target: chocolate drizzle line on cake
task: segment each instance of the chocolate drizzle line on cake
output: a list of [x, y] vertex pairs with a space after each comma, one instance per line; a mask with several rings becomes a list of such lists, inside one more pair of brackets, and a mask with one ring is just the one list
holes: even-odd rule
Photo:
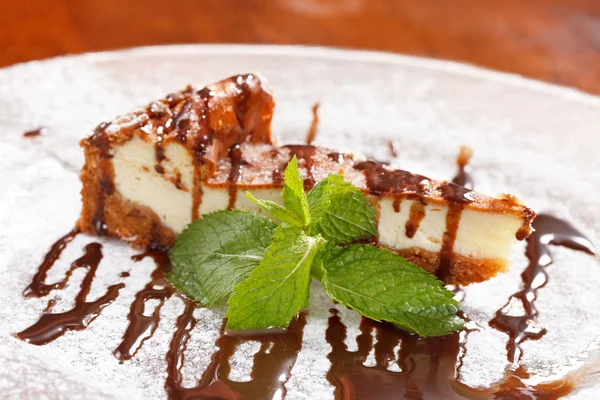
[[309, 189], [313, 187], [316, 183], [312, 170], [314, 165], [314, 160], [313, 158], [316, 152], [316, 147], [309, 145], [287, 145], [282, 147], [290, 150], [290, 161], [294, 155], [297, 157], [299, 163], [298, 167], [306, 169], [306, 175], [304, 178], [304, 185], [305, 189]]
[[[111, 160], [113, 157], [110, 153], [110, 145], [106, 130], [110, 124], [103, 122], [95, 129], [93, 135], [88, 140], [93, 143], [99, 154], [97, 167], [99, 171], [99, 185], [100, 189], [97, 194], [96, 207], [92, 221], [92, 228], [95, 234], [102, 236], [107, 235], [107, 227], [104, 221], [105, 203], [106, 197], [113, 195], [115, 190], [114, 183], [114, 170]], [[138, 126], [133, 126], [129, 128], [134, 130]]]
[[48, 128], [43, 127], [39, 127], [39, 128], [33, 130], [27, 131], [23, 133], [23, 137], [28, 138], [34, 138], [36, 137], [45, 135], [48, 131]]
[[284, 179], [283, 178], [283, 168], [285, 167], [276, 167], [272, 172], [272, 180], [275, 187], [278, 187], [282, 185]]
[[[166, 300], [170, 298], [175, 292], [174, 288], [165, 280], [164, 273], [170, 265], [167, 253], [162, 251], [148, 249], [143, 253], [132, 257], [133, 260], [137, 262], [147, 257], [151, 258], [156, 262], [156, 267], [151, 275], [151, 279], [142, 290], [136, 293], [134, 301], [131, 303], [128, 318], [129, 323], [123, 337], [122, 341], [113, 353], [121, 362], [131, 359], [142, 346], [145, 340], [149, 339], [153, 335], [157, 328], [160, 321], [160, 312]], [[150, 315], [145, 314], [146, 302], [150, 300], [158, 300], [158, 304], [154, 308]]]
[[[216, 342], [218, 349], [213, 355], [210, 363], [195, 387], [183, 387], [182, 369], [184, 364], [184, 356], [191, 333], [198, 320], [192, 315], [197, 305], [186, 299], [184, 312], [178, 318], [175, 332], [172, 338], [167, 356], [167, 378], [165, 387], [170, 399], [178, 400], [183, 399], [216, 398], [235, 399], [239, 398], [256, 399], [270, 399], [279, 393], [281, 398], [285, 397], [285, 384], [291, 375], [291, 371], [301, 347], [303, 332], [306, 321], [304, 314], [300, 314], [298, 318], [292, 321], [287, 331], [280, 333], [253, 334], [241, 336], [229, 335], [225, 333], [225, 320], [223, 323], [220, 336]], [[251, 380], [246, 382], [233, 381], [228, 378], [231, 370], [230, 360], [238, 346], [245, 341], [258, 341], [261, 345], [259, 350], [254, 356]]]
[[401, 210], [401, 206], [402, 198], [400, 197], [395, 197], [393, 201], [393, 206], [394, 212], [399, 213]]
[[[199, 218], [199, 209], [202, 202], [203, 193], [202, 188], [202, 183], [203, 179], [202, 168], [204, 165], [204, 155], [208, 146], [212, 144], [214, 136], [214, 132], [211, 125], [209, 109], [209, 103], [213, 96], [213, 92], [207, 87], [201, 89], [198, 93], [202, 100], [202, 107], [200, 111], [200, 121], [202, 129], [206, 132], [194, 149], [194, 165], [192, 195], [192, 208], [191, 215], [193, 221]], [[176, 119], [176, 127], [181, 130], [189, 126], [189, 111], [191, 107], [191, 103], [187, 103], [190, 105], [186, 108], [187, 104], [184, 105], [180, 114]]]
[[442, 238], [442, 244], [439, 256], [440, 258], [439, 265], [436, 271], [436, 276], [445, 283], [448, 280], [452, 274], [452, 261], [454, 245], [456, 239], [461, 216], [463, 207], [462, 205], [458, 204], [449, 203], [446, 218], [446, 224], [445, 231]]
[[452, 180], [452, 183], [472, 190], [474, 187], [474, 183], [473, 178], [471, 172], [471, 167], [469, 163], [473, 153], [472, 149], [466, 146], [461, 146], [456, 162], [457, 163], [458, 171], [456, 175]]
[[461, 217], [462, 211], [466, 204], [473, 201], [472, 191], [468, 189], [453, 183], [447, 183], [440, 186], [439, 190], [444, 199], [448, 201], [448, 211], [446, 217], [446, 226], [442, 241], [442, 246], [440, 252], [440, 264], [436, 272], [437, 277], [443, 281], [447, 281], [451, 274], [454, 245], [456, 239]]
[[354, 168], [364, 172], [365, 180], [366, 185], [370, 192], [376, 195], [388, 195], [396, 197], [416, 199], [431, 194], [430, 179], [424, 176], [397, 169], [389, 169], [388, 165], [384, 163], [376, 161], [363, 161], [355, 164]]
[[[287, 163], [285, 165], [280, 165], [275, 167], [271, 173], [271, 177], [274, 187], [281, 187], [284, 180], [284, 173]], [[270, 152], [270, 155], [275, 158], [281, 155], [281, 148], [274, 147]]]
[[419, 228], [420, 223], [425, 216], [425, 205], [421, 201], [415, 200], [412, 204], [409, 211], [409, 217], [405, 225], [405, 233], [408, 238], [413, 238]]
[[537, 215], [529, 208], [525, 208], [523, 215], [523, 221], [522, 225], [516, 233], [516, 239], [520, 241], [524, 240], [526, 238], [530, 235], [532, 222]]
[[[546, 332], [545, 328], [535, 329], [534, 325], [539, 313], [535, 306], [538, 290], [546, 285], [549, 277], [546, 268], [553, 263], [549, 245], [563, 246], [574, 250], [586, 252], [591, 255], [595, 255], [595, 248], [589, 239], [567, 222], [552, 216], [540, 213], [533, 222], [534, 231], [527, 240], [526, 254], [529, 260], [529, 264], [521, 275], [523, 286], [521, 290], [511, 296], [505, 305], [497, 311], [495, 317], [489, 322], [490, 326], [509, 335], [509, 339], [506, 346], [508, 361], [512, 364], [518, 363], [522, 352], [520, 347], [521, 343], [527, 340], [539, 340]], [[508, 309], [513, 300], [520, 300], [525, 311], [523, 315], [511, 315]]]
[[164, 153], [164, 149], [162, 143], [162, 137], [159, 136], [156, 141], [155, 146], [155, 155], [157, 162], [155, 166], [155, 171], [160, 174], [164, 174], [165, 170], [163, 166], [161, 165], [162, 161], [166, 158]]
[[[456, 162], [458, 170], [451, 182], [455, 184], [466, 188], [472, 190], [474, 189], [474, 181], [469, 163], [474, 152], [468, 146], [461, 146], [459, 153], [457, 156]], [[455, 286], [453, 290], [455, 297], [460, 301], [464, 300], [465, 294], [461, 286]]]
[[178, 190], [187, 191], [189, 190], [184, 186], [184, 185], [182, 182], [182, 176], [180, 172], [178, 171], [177, 170], [175, 177], [171, 177], [170, 180]]
[[329, 159], [340, 164], [344, 162], [345, 156], [343, 153], [335, 152], [331, 152], [327, 154], [327, 155]]
[[311, 124], [307, 133], [306, 140], [306, 144], [308, 145], [312, 145], [312, 144], [315, 139], [317, 135], [319, 122], [318, 109], [319, 111], [319, 103], [315, 103], [312, 108], [312, 116], [313, 116]]
[[[374, 161], [364, 161], [354, 165], [355, 169], [364, 171], [366, 185], [370, 192], [377, 195], [386, 195], [403, 199], [407, 198], [416, 200], [431, 195], [433, 190], [430, 179], [420, 175], [397, 169], [389, 169], [386, 164]], [[473, 201], [472, 191], [468, 189], [453, 183], [445, 183], [436, 188], [442, 198], [448, 202], [448, 212], [446, 218], [446, 227], [440, 252], [440, 263], [436, 274], [442, 281], [447, 281], [451, 276], [453, 250], [462, 211], [465, 205]], [[394, 210], [399, 212], [399, 204], [395, 202]]]
[[242, 150], [240, 145], [236, 144], [229, 149], [229, 155], [231, 162], [231, 169], [227, 180], [228, 186], [228, 193], [229, 197], [227, 209], [234, 209], [237, 198], [237, 183], [240, 181], [242, 169], [245, 163], [243, 159]]
[[[59, 290], [65, 288], [73, 272], [80, 267], [88, 270], [80, 286], [80, 290], [75, 299], [75, 304], [73, 308], [67, 311], [59, 313], [43, 313], [38, 321], [28, 328], [16, 334], [18, 338], [34, 345], [42, 345], [50, 342], [63, 335], [68, 330], [81, 330], [85, 328], [100, 314], [101, 310], [117, 298], [120, 289], [124, 287], [123, 282], [108, 287], [104, 295], [91, 302], [86, 301], [88, 295], [99, 264], [102, 258], [101, 245], [97, 243], [91, 243], [86, 246], [84, 255], [72, 263], [63, 280], [52, 286]], [[45, 295], [46, 291], [41, 291], [41, 296]], [[52, 308], [50, 301], [47, 310]], [[34, 295], [32, 290], [27, 295]]]
[[[244, 75], [239, 75], [235, 77], [234, 81], [239, 92], [237, 100], [234, 107], [234, 113], [236, 117], [241, 132], [243, 131], [245, 123], [245, 118], [249, 108], [249, 102], [251, 97], [250, 88], [248, 81], [254, 79], [254, 75], [250, 74]], [[235, 142], [240, 144], [240, 139]]]

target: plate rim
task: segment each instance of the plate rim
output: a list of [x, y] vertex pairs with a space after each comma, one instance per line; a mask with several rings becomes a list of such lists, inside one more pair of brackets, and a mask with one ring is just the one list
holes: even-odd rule
[[[361, 62], [367, 64], [385, 64], [398, 67], [422, 69], [434, 75], [438, 72], [450, 74], [443, 79], [452, 79], [453, 74], [476, 81], [497, 83], [514, 91], [520, 90], [535, 93], [545, 93], [561, 101], [600, 109], [600, 97], [571, 88], [551, 84], [510, 73], [500, 72], [459, 62], [442, 60], [376, 51], [356, 50], [312, 46], [200, 44], [198, 45], [182, 45], [148, 46], [108, 51], [87, 53], [76, 55], [68, 55], [16, 64], [5, 68], [0, 68], [0, 75], [10, 75], [13, 71], [21, 73], [31, 69], [42, 69], [48, 67], [73, 66], [73, 67], [113, 61], [118, 63], [124, 60], [164, 55], [203, 56], [214, 54], [229, 55], [233, 57], [248, 56], [280, 56], [301, 59], [338, 60], [346, 62]], [[583, 390], [594, 389], [598, 386], [579, 387]], [[571, 395], [578, 393], [574, 391]]]
[[383, 63], [412, 68], [418, 68], [454, 74], [473, 79], [497, 83], [559, 97], [567, 101], [579, 102], [589, 106], [600, 107], [600, 95], [585, 92], [577, 88], [549, 83], [510, 72], [500, 71], [463, 62], [383, 51], [308, 45], [252, 44], [225, 44], [207, 43], [205, 44], [185, 44], [153, 45], [84, 53], [63, 55], [49, 58], [18, 63], [0, 68], [0, 75], [24, 68], [37, 68], [44, 65], [63, 64], [73, 65], [100, 62], [114, 61], [129, 57], [143, 57], [168, 54], [195, 55], [204, 55], [213, 54], [239, 56], [243, 55], [276, 56], [284, 56], [302, 58], [311, 58], [369, 63]]

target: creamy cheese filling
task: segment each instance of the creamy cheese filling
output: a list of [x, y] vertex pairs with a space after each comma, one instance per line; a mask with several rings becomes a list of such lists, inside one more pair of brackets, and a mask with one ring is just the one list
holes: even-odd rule
[[[150, 207], [160, 218], [164, 225], [179, 233], [192, 221], [193, 160], [189, 152], [183, 145], [172, 143], [164, 147], [164, 157], [158, 169], [154, 145], [135, 136], [132, 140], [114, 149], [112, 161], [114, 167], [116, 188], [125, 199]], [[446, 226], [447, 205], [425, 204], [423, 208], [424, 214], [412, 237], [407, 236], [406, 227], [414, 200], [403, 199], [395, 208], [392, 198], [377, 199], [379, 211], [378, 231], [380, 243], [390, 248], [399, 250], [414, 247], [435, 253], [440, 252]], [[462, 213], [453, 249], [454, 253], [469, 257], [487, 259], [507, 259], [516, 241], [515, 234], [523, 222], [514, 214], [497, 214], [465, 208]], [[228, 208], [229, 194], [227, 188], [215, 187], [203, 184], [199, 215]], [[281, 202], [280, 190], [259, 188], [250, 190], [255, 197]], [[239, 189], [234, 206], [237, 209], [260, 211], [257, 206], [246, 198], [244, 189]]]

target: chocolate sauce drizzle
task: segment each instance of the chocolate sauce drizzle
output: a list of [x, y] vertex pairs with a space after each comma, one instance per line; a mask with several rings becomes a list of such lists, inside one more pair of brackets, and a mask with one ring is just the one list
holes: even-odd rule
[[54, 260], [45, 265], [46, 271], [35, 275], [33, 281], [24, 294], [30, 296], [43, 297], [51, 290], [65, 288], [73, 272], [80, 268], [88, 270], [81, 284], [80, 290], [75, 299], [75, 304], [73, 308], [61, 313], [49, 313], [56, 301], [50, 300], [46, 309], [37, 322], [28, 328], [16, 334], [18, 338], [34, 345], [42, 345], [50, 342], [61, 336], [69, 330], [81, 330], [85, 328], [100, 314], [101, 310], [117, 298], [120, 289], [124, 287], [123, 283], [108, 286], [106, 293], [93, 302], [86, 301], [88, 295], [99, 264], [102, 258], [101, 245], [97, 243], [91, 243], [86, 246], [84, 255], [72, 263], [63, 280], [51, 285], [44, 284], [40, 279], [44, 279], [47, 271], [58, 257], [54, 257], [51, 253], [58, 254], [64, 249], [65, 237], [63, 237], [53, 247], [44, 260]]
[[55, 263], [60, 257], [62, 253], [67, 246], [81, 232], [76, 228], [71, 231], [57, 240], [46, 254], [36, 273], [34, 275], [30, 284], [26, 288], [23, 293], [23, 297], [43, 297], [50, 293], [50, 291], [57, 289], [62, 289], [67, 283], [62, 281], [51, 284], [44, 283], [48, 273]]
[[306, 137], [306, 144], [308, 145], [312, 145], [312, 144], [315, 139], [317, 135], [319, 122], [318, 109], [319, 111], [319, 103], [315, 103], [312, 108], [312, 114], [313, 116], [311, 124]]
[[439, 255], [440, 260], [439, 265], [436, 271], [436, 276], [442, 281], [446, 282], [452, 274], [452, 260], [454, 251], [454, 244], [456, 239], [461, 216], [463, 208], [463, 204], [457, 203], [448, 203], [448, 210], [446, 216], [446, 228], [442, 240], [442, 244]]
[[[457, 399], [462, 397], [456, 394], [453, 387], [459, 384], [454, 380], [456, 360], [460, 349], [460, 333], [455, 333], [443, 337], [424, 339], [399, 329], [390, 324], [377, 322], [363, 317], [360, 324], [360, 334], [356, 339], [358, 346], [357, 351], [349, 351], [346, 346], [347, 330], [335, 309], [331, 309], [325, 338], [332, 348], [328, 356], [331, 367], [326, 377], [335, 389], [335, 398], [340, 400], [363, 399], [421, 399], [425, 398], [438, 399]], [[375, 366], [366, 366], [365, 362], [373, 350], [375, 361]], [[377, 341], [373, 346], [373, 330]], [[392, 364], [396, 364], [396, 370], [391, 368]]]
[[397, 142], [395, 140], [391, 139], [389, 140], [388, 140], [387, 144], [390, 155], [394, 158], [398, 157], [399, 153], [398, 147], [399, 147]]
[[[521, 343], [527, 340], [539, 340], [546, 332], [545, 328], [536, 330], [533, 325], [539, 314], [535, 306], [538, 290], [546, 285], [549, 277], [546, 268], [553, 263], [549, 245], [568, 247], [574, 250], [586, 252], [591, 255], [595, 254], [595, 248], [589, 239], [567, 222], [550, 215], [539, 214], [533, 222], [534, 231], [527, 240], [526, 254], [529, 260], [529, 264], [521, 275], [523, 285], [522, 289], [511, 296], [503, 307], [497, 311], [495, 317], [489, 322], [490, 326], [509, 335], [509, 339], [506, 347], [508, 361], [512, 364], [518, 363], [522, 355]], [[520, 300], [525, 311], [523, 315], [509, 315], [508, 308], [513, 300]]]
[[[473, 153], [471, 149], [465, 146], [461, 146], [456, 162], [458, 170], [451, 182], [454, 184], [461, 186], [467, 189], [474, 190], [474, 181], [469, 163]], [[464, 300], [465, 293], [461, 286], [454, 286], [452, 289], [458, 302]]]
[[343, 153], [335, 152], [331, 152], [327, 154], [327, 155], [329, 159], [340, 164], [344, 162], [345, 156]]
[[473, 153], [471, 149], [465, 146], [461, 146], [456, 162], [457, 163], [458, 171], [454, 178], [452, 179], [452, 183], [463, 187], [472, 190], [474, 187], [474, 183], [473, 178], [471, 172], [471, 167], [469, 163]]
[[[191, 333], [197, 322], [193, 315], [196, 305], [192, 302], [186, 299], [184, 311], [177, 320], [176, 330], [173, 336], [167, 356], [167, 377], [165, 388], [171, 400], [220, 398], [224, 399], [271, 399], [279, 392], [281, 398], [285, 397], [285, 384], [290, 377], [291, 371], [301, 347], [303, 331], [306, 321], [303, 313], [293, 321], [285, 332], [270, 334], [255, 334], [240, 336], [230, 336], [224, 332], [225, 320], [223, 323], [220, 336], [216, 343], [218, 350], [213, 354], [211, 362], [195, 387], [182, 387], [183, 378], [181, 370], [184, 363], [184, 356]], [[261, 345], [259, 350], [254, 356], [254, 364], [251, 374], [251, 380], [247, 382], [232, 381], [228, 377], [231, 369], [230, 360], [238, 346], [244, 341], [257, 340]]]
[[[299, 163], [299, 167], [306, 169], [306, 175], [304, 178], [304, 185], [305, 189], [309, 189], [313, 187], [316, 183], [312, 170], [314, 165], [314, 156], [316, 151], [316, 147], [309, 145], [287, 145], [282, 147], [290, 150], [290, 161], [294, 155], [297, 157]], [[285, 167], [279, 169], [280, 171], [285, 169]]]
[[[405, 225], [405, 233], [408, 238], [413, 238], [418, 230], [420, 223], [425, 216], [425, 205], [419, 201], [414, 201], [411, 206], [409, 213], [409, 217]], [[395, 208], [395, 201], [394, 206]]]
[[358, 170], [364, 171], [365, 181], [367, 187], [371, 193], [378, 195], [387, 195], [403, 197], [404, 198], [417, 199], [424, 196], [428, 196], [432, 194], [432, 189], [430, 184], [431, 180], [424, 176], [397, 169], [390, 169], [387, 164], [375, 161], [363, 161], [355, 164], [354, 168]]
[[272, 181], [275, 187], [278, 187], [282, 185], [284, 179], [283, 178], [283, 173], [285, 166], [280, 166], [282, 167], [276, 167], [272, 172]]
[[[214, 130], [212, 129], [209, 110], [209, 103], [213, 96], [213, 93], [207, 86], [197, 93], [201, 97], [203, 106], [200, 112], [200, 117], [203, 128], [206, 132], [202, 137], [199, 143], [196, 144], [194, 148], [195, 152], [192, 194], [192, 208], [191, 215], [193, 221], [199, 218], [199, 209], [202, 202], [203, 195], [202, 186], [202, 168], [204, 164], [203, 157], [209, 145], [213, 144], [214, 136]], [[188, 100], [175, 120], [175, 126], [183, 133], [189, 125], [191, 102]]]
[[113, 156], [110, 153], [110, 146], [108, 138], [105, 131], [109, 127], [109, 123], [101, 123], [95, 130], [93, 135], [90, 140], [92, 140], [100, 153], [97, 168], [99, 169], [100, 189], [97, 194], [96, 209], [93, 217], [92, 226], [94, 233], [99, 236], [103, 236], [107, 234], [107, 226], [104, 220], [104, 214], [106, 198], [114, 193], [114, 171], [112, 163], [110, 161]]
[[48, 131], [48, 128], [43, 127], [39, 127], [39, 128], [33, 130], [27, 131], [23, 133], [23, 137], [28, 138], [34, 138], [36, 137], [45, 135]]
[[[170, 298], [175, 292], [174, 288], [165, 280], [164, 273], [170, 265], [167, 253], [156, 250], [147, 250], [146, 252], [132, 257], [135, 262], [139, 261], [146, 257], [152, 258], [156, 264], [156, 269], [152, 272], [150, 282], [140, 291], [136, 293], [135, 298], [130, 307], [128, 318], [129, 323], [124, 335], [122, 341], [113, 353], [121, 362], [131, 359], [141, 347], [145, 341], [151, 337], [156, 330], [160, 321], [160, 312], [166, 300]], [[147, 300], [158, 300], [158, 303], [150, 315], [144, 315]]]
[[231, 162], [231, 169], [227, 180], [228, 186], [228, 193], [229, 197], [227, 209], [234, 209], [237, 198], [237, 184], [240, 180], [243, 167], [245, 163], [243, 159], [242, 150], [240, 145], [236, 144], [229, 149], [229, 155]]
[[402, 198], [400, 197], [395, 197], [393, 201], [393, 206], [394, 212], [399, 213], [401, 210], [401, 206]]
[[469, 203], [473, 201], [472, 192], [470, 189], [453, 182], [455, 181], [473, 186], [473, 182], [470, 178], [468, 162], [471, 155], [466, 147], [463, 146], [457, 160], [459, 171], [458, 175], [451, 182], [441, 186], [440, 188], [443, 198], [448, 201], [448, 211], [446, 217], [446, 226], [442, 241], [442, 246], [440, 252], [440, 263], [435, 275], [442, 281], [447, 281], [452, 274], [452, 263], [454, 248], [454, 244], [456, 240], [459, 225], [463, 208]]
[[165, 170], [161, 163], [166, 157], [164, 153], [164, 149], [162, 143], [162, 139], [163, 138], [159, 137], [156, 142], [155, 145], [155, 157], [157, 161], [156, 165], [155, 166], [155, 171], [160, 174], [164, 174]]

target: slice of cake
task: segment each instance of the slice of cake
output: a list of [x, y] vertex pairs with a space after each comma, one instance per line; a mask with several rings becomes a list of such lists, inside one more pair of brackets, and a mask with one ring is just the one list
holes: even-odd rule
[[103, 123], [81, 143], [87, 160], [81, 174], [83, 207], [78, 226], [82, 231], [118, 237], [129, 242], [135, 247], [157, 246], [170, 247], [187, 224], [204, 214], [223, 209], [260, 210], [243, 195], [247, 189], [257, 197], [279, 201], [285, 166], [296, 154], [307, 190], [330, 173], [343, 174], [348, 181], [368, 194], [378, 213], [378, 243], [405, 257], [449, 283], [464, 284], [486, 280], [505, 268], [513, 246], [529, 235], [535, 214], [512, 196], [489, 197], [445, 181], [437, 181], [379, 163], [320, 147], [299, 145], [276, 147], [271, 142], [270, 124], [274, 105], [270, 91], [257, 75], [234, 76], [199, 90], [190, 87], [108, 123]]

